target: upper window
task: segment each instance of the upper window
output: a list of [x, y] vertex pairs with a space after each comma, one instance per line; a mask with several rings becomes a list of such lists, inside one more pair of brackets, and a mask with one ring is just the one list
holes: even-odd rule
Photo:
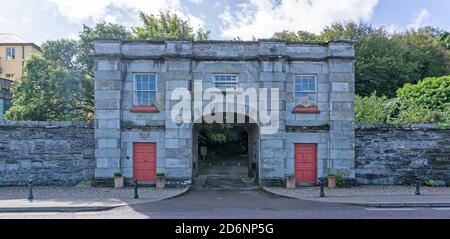
[[297, 75], [299, 76], [295, 76], [295, 97], [296, 107], [303, 108], [317, 108], [317, 103], [316, 76], [314, 75]]
[[134, 106], [156, 106], [156, 75], [154, 74], [147, 74], [139, 73], [134, 75]]
[[15, 53], [16, 55], [15, 48], [6, 48], [6, 59], [9, 60], [14, 60], [15, 58]]
[[5, 78], [9, 80], [13, 80], [14, 78], [14, 74], [7, 74], [6, 73]]
[[238, 76], [235, 74], [217, 74], [215, 75], [214, 76], [214, 83], [216, 88], [221, 89], [226, 89], [230, 88], [234, 89], [238, 87]]

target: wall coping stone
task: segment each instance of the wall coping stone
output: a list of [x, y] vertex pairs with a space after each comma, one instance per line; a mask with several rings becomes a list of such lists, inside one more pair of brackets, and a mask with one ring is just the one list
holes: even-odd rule
[[396, 130], [394, 129], [403, 130], [450, 130], [450, 128], [443, 128], [436, 124], [412, 124], [392, 125], [387, 125], [385, 124], [381, 125], [366, 124], [362, 125], [355, 125], [355, 130], [363, 130], [367, 131], [376, 130]]
[[5, 128], [15, 128], [19, 127], [24, 128], [40, 128], [44, 129], [63, 128], [93, 128], [94, 126], [93, 121], [16, 121], [4, 120], [0, 120], [0, 127]]
[[130, 40], [114, 38], [96, 38], [93, 42], [106, 43], [112, 43], [116, 42], [128, 44], [164, 44], [167, 42], [193, 43], [222, 44], [256, 44], [270, 42], [279, 43], [283, 43], [295, 45], [299, 44], [310, 45], [318, 45], [322, 46], [332, 44], [337, 44], [341, 43], [350, 44], [355, 44], [355, 41], [345, 40], [337, 40], [317, 42], [308, 41], [296, 42], [287, 41], [283, 40], [271, 39], [259, 39], [256, 41], [244, 41], [222, 40], [181, 40], [176, 38], [163, 40]]

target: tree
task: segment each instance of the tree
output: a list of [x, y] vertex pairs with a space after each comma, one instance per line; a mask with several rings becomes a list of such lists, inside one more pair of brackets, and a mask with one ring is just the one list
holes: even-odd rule
[[356, 61], [355, 68], [356, 94], [363, 96], [368, 96], [373, 92], [390, 97], [395, 97], [397, 89], [401, 87], [406, 83], [415, 83], [419, 80], [431, 76], [441, 76], [450, 74], [450, 60], [449, 51], [442, 46], [447, 39], [447, 35], [438, 29], [430, 27], [423, 28], [416, 31], [410, 31], [402, 33], [390, 34], [381, 27], [374, 27], [366, 23], [343, 22], [328, 26], [318, 35], [306, 32], [299, 32], [297, 33], [285, 31], [274, 34], [273, 38], [278, 39], [292, 41], [312, 41], [321, 42], [335, 40], [348, 40], [355, 41]]
[[274, 33], [273, 38], [278, 40], [282, 40], [290, 42], [315, 42], [320, 41], [320, 39], [316, 34], [307, 32], [305, 31], [298, 31], [297, 33], [293, 32], [285, 31]]
[[450, 74], [449, 76], [439, 77], [434, 77], [426, 78], [420, 81], [416, 84], [406, 84], [401, 88], [397, 90], [397, 95], [400, 100], [409, 100], [416, 104], [430, 109], [437, 110], [441, 110], [441, 111], [450, 106]]
[[92, 28], [84, 25], [79, 41], [64, 39], [45, 42], [42, 47], [42, 56], [34, 56], [26, 60], [23, 78], [14, 84], [13, 90], [13, 105], [5, 116], [10, 119], [19, 120], [89, 120], [93, 119], [94, 106], [94, 75], [93, 73], [94, 65], [92, 57], [94, 50], [93, 40], [100, 37], [107, 37], [124, 39], [131, 38], [131, 33], [127, 31], [124, 27], [116, 24], [111, 24], [101, 23]]
[[76, 62], [78, 51], [78, 45], [76, 41], [72, 40], [59, 40], [57, 41], [49, 41], [43, 44], [42, 48], [43, 56], [38, 56], [34, 55], [30, 58], [26, 60], [23, 78], [18, 81], [14, 84], [12, 89], [13, 97], [13, 104], [4, 117], [14, 120], [86, 120], [86, 107], [85, 102], [86, 92], [83, 86], [84, 74], [79, 69], [80, 65]]
[[92, 57], [94, 53], [94, 40], [100, 38], [113, 38], [127, 40], [133, 37], [132, 33], [123, 26], [121, 25], [109, 23], [99, 23], [94, 28], [84, 25], [83, 24], [83, 29], [78, 37], [80, 37], [79, 44], [80, 53], [78, 61], [82, 66], [83, 70], [93, 78], [93, 73], [94, 63]]
[[366, 124], [383, 124], [387, 123], [388, 113], [385, 109], [386, 109], [386, 105], [388, 101], [387, 97], [383, 96], [384, 97], [377, 97], [375, 92], [373, 92], [372, 95], [364, 97], [365, 96], [360, 96], [356, 95], [355, 98], [355, 104], [354, 102], [356, 121], [357, 123]]
[[437, 37], [436, 35], [436, 40], [437, 42], [448, 50], [450, 50], [450, 33], [448, 32], [441, 32]]
[[184, 20], [179, 16], [168, 11], [160, 11], [159, 15], [155, 15], [151, 14], [149, 15], [139, 11], [139, 16], [144, 26], [134, 27], [133, 30], [136, 39], [162, 40], [167, 39], [201, 40], [208, 40], [210, 32], [208, 31], [205, 32], [201, 27], [196, 32], [188, 21]]
[[386, 36], [387, 34], [385, 30], [382, 27], [376, 28], [371, 25], [361, 22], [357, 23], [350, 21], [349, 22], [335, 23], [330, 26], [326, 26], [322, 32], [319, 37], [322, 41], [343, 40], [348, 40], [357, 42], [365, 38], [373, 36]]
[[409, 82], [415, 83], [419, 80], [427, 77], [436, 76], [442, 76], [450, 74], [450, 56], [448, 51], [442, 46], [431, 36], [423, 31], [410, 31], [403, 34], [397, 34], [392, 37], [393, 41], [397, 41], [407, 50], [404, 55], [405, 61], [415, 63], [415, 72], [418, 74], [416, 79], [413, 79]]
[[355, 66], [356, 94], [363, 96], [367, 96], [376, 91], [378, 95], [384, 95], [390, 97], [395, 97], [396, 90], [404, 84], [408, 82], [413, 82], [420, 77], [419, 76], [416, 71], [416, 64], [405, 59], [404, 55], [407, 54], [408, 49], [406, 49], [398, 42], [390, 40], [389, 38], [383, 35], [375, 35], [361, 39], [356, 46], [356, 52], [357, 60]]

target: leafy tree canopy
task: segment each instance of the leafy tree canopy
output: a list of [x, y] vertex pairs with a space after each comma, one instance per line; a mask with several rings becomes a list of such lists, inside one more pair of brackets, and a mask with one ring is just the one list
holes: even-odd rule
[[193, 28], [188, 21], [184, 20], [179, 16], [175, 14], [168, 11], [161, 11], [158, 15], [148, 14], [142, 13], [144, 12], [139, 12], [139, 16], [144, 26], [134, 27], [133, 30], [136, 39], [145, 39], [156, 40], [173, 39], [196, 40], [208, 40], [210, 32], [208, 31], [204, 31], [200, 27], [196, 32]]
[[316, 34], [300, 31], [296, 33], [286, 31], [275, 33], [272, 38], [290, 41], [310, 41], [321, 42], [335, 40], [351, 40], [356, 42], [355, 47], [357, 60], [355, 66], [356, 94], [363, 96], [369, 96], [373, 92], [390, 97], [395, 97], [397, 89], [407, 83], [415, 83], [422, 78], [433, 76], [442, 76], [450, 74], [450, 55], [446, 44], [450, 39], [447, 33], [435, 28], [429, 27], [423, 28], [416, 31], [411, 31], [389, 34], [383, 27], [374, 27], [364, 23], [344, 22], [325, 27], [321, 34]]

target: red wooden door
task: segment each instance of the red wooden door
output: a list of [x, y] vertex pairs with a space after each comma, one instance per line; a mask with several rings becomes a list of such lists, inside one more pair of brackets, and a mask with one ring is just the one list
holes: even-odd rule
[[155, 181], [156, 171], [156, 143], [134, 143], [133, 147], [134, 169], [133, 167], [134, 179], [143, 182], [151, 182]]
[[313, 184], [317, 183], [317, 159], [316, 155], [317, 149], [317, 144], [295, 144], [295, 158], [294, 156], [295, 164], [295, 168], [296, 182], [300, 184]]

